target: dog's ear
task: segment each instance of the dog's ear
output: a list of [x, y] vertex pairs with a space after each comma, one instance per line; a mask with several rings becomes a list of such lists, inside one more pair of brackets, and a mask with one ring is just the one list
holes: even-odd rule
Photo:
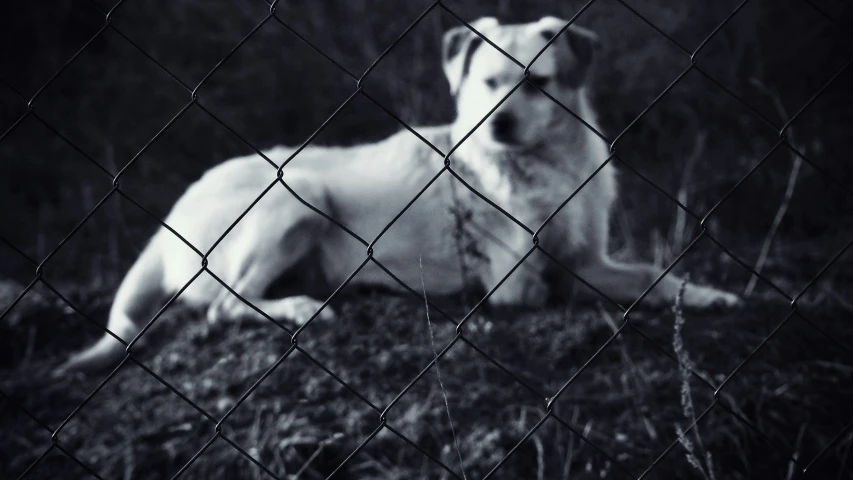
[[[571, 88], [579, 88], [584, 82], [593, 59], [593, 52], [599, 41], [598, 35], [591, 30], [571, 24], [549, 48], [560, 42], [568, 47], [570, 58], [562, 58], [560, 62], [560, 68], [558, 72], [558, 80]], [[534, 25], [542, 37], [549, 41], [564, 28], [568, 21], [554, 17], [544, 17]]]
[[[444, 35], [442, 45], [442, 62], [444, 71], [450, 86], [451, 94], [456, 96], [463, 79], [467, 75], [471, 57], [475, 49], [484, 41], [469, 28], [464, 25], [449, 30]], [[472, 27], [481, 33], [484, 28], [498, 25], [498, 19], [491, 17], [483, 17], [471, 23]]]

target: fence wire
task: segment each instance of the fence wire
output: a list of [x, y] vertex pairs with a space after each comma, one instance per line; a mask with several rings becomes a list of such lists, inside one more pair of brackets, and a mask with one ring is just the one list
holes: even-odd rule
[[[62, 431], [129, 362], [137, 365], [208, 420], [214, 431], [209, 439], [173, 477], [178, 478], [216, 442], [222, 440], [272, 478], [281, 478], [227, 435], [228, 419], [264, 381], [296, 351], [312, 362], [377, 414], [376, 426], [327, 478], [335, 477], [383, 430], [406, 442], [454, 479], [463, 477], [388, 422], [388, 413], [457, 343], [464, 343], [539, 399], [546, 412], [483, 478], [495, 477], [510, 457], [547, 422], [556, 422], [593, 448], [628, 478], [646, 478], [699, 423], [715, 409], [722, 410], [769, 443], [803, 475], [853, 429], [853, 422], [849, 423], [812, 458], [800, 458], [789, 446], [779, 444], [742, 415], [727, 397], [720, 395], [727, 385], [786, 324], [796, 317], [850, 355], [851, 348], [823, 330], [797, 307], [800, 299], [853, 243], [852, 237], [799, 292], [791, 296], [736, 255], [710, 232], [707, 224], [717, 210], [777, 150], [787, 150], [851, 196], [851, 189], [804, 155], [789, 139], [789, 128], [851, 64], [851, 58], [794, 113], [780, 125], [764, 116], [699, 65], [703, 49], [751, 0], [744, 0], [693, 50], [689, 50], [624, 1], [617, 2], [682, 53], [685, 67], [677, 77], [613, 139], [607, 137], [528, 78], [530, 65], [597, 0], [589, 0], [527, 65], [510, 56], [441, 1], [432, 2], [361, 74], [353, 73], [302, 35], [275, 12], [279, 0], [268, 2], [269, 10], [257, 23], [195, 86], [185, 82], [113, 24], [113, 15], [126, 1], [120, 0], [108, 11], [101, 10], [103, 25], [84, 45], [29, 98], [5, 81], [1, 82], [26, 105], [26, 111], [0, 137], [2, 143], [26, 118], [33, 118], [104, 173], [111, 183], [110, 190], [40, 262], [4, 238], [0, 240], [35, 267], [35, 277], [0, 316], [2, 320], [38, 283], [44, 286], [82, 317], [126, 346], [126, 355], [116, 368], [54, 429], [4, 391], [0, 397], [32, 419], [41, 428], [50, 433], [51, 442], [19, 478], [25, 477], [53, 451], [61, 452], [96, 478], [102, 478], [95, 470], [63, 446]], [[459, 320], [428, 301], [428, 308], [455, 326], [455, 336], [389, 403], [383, 406], [374, 403], [308, 352], [299, 342], [300, 335], [366, 265], [372, 264], [380, 268], [404, 289], [423, 301], [423, 293], [405, 283], [375, 257], [376, 243], [432, 184], [448, 174], [455, 181], [454, 188], [466, 188], [530, 235], [530, 246], [512, 268]], [[605, 165], [617, 162], [700, 223], [701, 230], [643, 293], [630, 305], [621, 305], [603, 294], [539, 244], [539, 233]], [[609, 144], [610, 155], [540, 226], [526, 225], [465, 181], [454, 165], [452, 154], [510, 95], [526, 81]], [[199, 270], [150, 320], [130, 342], [120, 339], [60, 293], [43, 275], [46, 265], [104, 204], [116, 195], [135, 205], [190, 248], [199, 258]], [[350, 235], [366, 249], [364, 259], [303, 325], [293, 331], [248, 302], [209, 269], [208, 256], [242, 219], [277, 184], [288, 190], [297, 200]], [[283, 178], [283, 168], [315, 139], [349, 103], [359, 96], [369, 100], [444, 159], [444, 164], [392, 220], [386, 224], [375, 238], [365, 240], [332, 216], [300, 197]], [[641, 173], [620, 156], [619, 142], [688, 74], [694, 70], [777, 132], [778, 139], [769, 151], [705, 214], [693, 211]], [[712, 383], [646, 334], [632, 321], [631, 312], [701, 239], [711, 240], [730, 258], [788, 301], [791, 309], [770, 332], [720, 383]], [[436, 147], [364, 89], [366, 80], [372, 72], [420, 22], [440, 10], [448, 13], [517, 65], [525, 77], [467, 134], [446, 152]], [[589, 359], [554, 392], [542, 392], [478, 346], [464, 328], [498, 288], [537, 250], [622, 313], [622, 322]], [[207, 273], [231, 293], [286, 333], [292, 344], [220, 418], [207, 411], [135, 357], [133, 348], [160, 317], [200, 275]], [[644, 471], [633, 471], [606, 449], [598, 445], [579, 427], [555, 412], [555, 403], [590, 365], [627, 330], [633, 331], [704, 385], [712, 401]], [[174, 123], [192, 109], [200, 111], [226, 129], [271, 166], [278, 175], [207, 251], [202, 251], [124, 191], [120, 179]], [[355, 85], [351, 94], [282, 164], [277, 164], [206, 106], [199, 91], [252, 36], [269, 24], [279, 25], [351, 79]], [[109, 30], [117, 34], [186, 91], [186, 103], [115, 175], [76, 145], [36, 111], [42, 93], [73, 64], [93, 42]], [[802, 0], [827, 20], [843, 29], [836, 19], [808, 0]]]

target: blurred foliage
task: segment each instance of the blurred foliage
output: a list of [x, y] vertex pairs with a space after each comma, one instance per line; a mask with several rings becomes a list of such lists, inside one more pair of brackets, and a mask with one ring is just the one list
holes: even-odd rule
[[[779, 133], [694, 69], [619, 140], [617, 154], [673, 197], [684, 188], [686, 205], [701, 217], [773, 147]], [[119, 172], [190, 100], [190, 93], [109, 27], [94, 39], [80, 55], [34, 102], [34, 113], [109, 172]], [[753, 77], [776, 91], [789, 116], [798, 111], [850, 56], [849, 35], [841, 27], [852, 11], [843, 2], [816, 2], [835, 24], [802, 0], [748, 2], [697, 54], [697, 65], [779, 127], [783, 123], [770, 98], [749, 83]], [[302, 143], [355, 89], [355, 81], [315, 52], [274, 19], [261, 26], [198, 90], [199, 102], [257, 148]], [[657, 2], [634, 0], [628, 4], [676, 42], [672, 43], [618, 1], [597, 0], [576, 20], [602, 37], [591, 87], [604, 133], [613, 140], [689, 65], [691, 52], [737, 7], [737, 1]], [[112, 179], [31, 115], [0, 142], [0, 204], [0, 234], [39, 261], [111, 190]], [[265, 17], [268, 7], [263, 1], [157, 0], [124, 2], [112, 15], [112, 25], [192, 89]], [[3, 132], [26, 112], [28, 99], [102, 27], [107, 1], [53, 0], [42, 2], [3, 2], [0, 33], [4, 47], [0, 75], [0, 126]], [[231, 156], [252, 152], [248, 146], [194, 105], [145, 150], [121, 178], [122, 190], [161, 218], [186, 186], [208, 168]], [[420, 0], [403, 2], [280, 2], [275, 15], [358, 78], [431, 2]], [[453, 109], [438, 60], [441, 33], [459, 22], [437, 7], [374, 68], [365, 81], [365, 90], [407, 122], [427, 124], [452, 121]], [[114, 195], [52, 260], [49, 271], [59, 277], [89, 278], [95, 272], [124, 271], [157, 224], [127, 200]], [[753, 257], [782, 197], [792, 159], [783, 147], [768, 159], [715, 214], [711, 224], [721, 239], [745, 246], [742, 254]], [[851, 167], [846, 160], [850, 119], [849, 70], [792, 124], [800, 149], [838, 181], [850, 183]], [[808, 166], [801, 175], [788, 215], [780, 230], [780, 246], [803, 239], [826, 239], [832, 249], [851, 204], [850, 195]], [[655, 238], [668, 238], [677, 207], [624, 167], [619, 244], [645, 252]], [[401, 128], [391, 116], [358, 95], [317, 137], [317, 144], [347, 144], [378, 139]], [[446, 5], [464, 19], [493, 14], [505, 22], [525, 22], [550, 14], [571, 19], [583, 2], [505, 1], [446, 1]], [[4, 245], [0, 245], [0, 261], [11, 275], [27, 279], [34, 267]], [[683, 175], [686, 156], [698, 154], [689, 176]], [[696, 151], [697, 137], [709, 139], [701, 151]]]

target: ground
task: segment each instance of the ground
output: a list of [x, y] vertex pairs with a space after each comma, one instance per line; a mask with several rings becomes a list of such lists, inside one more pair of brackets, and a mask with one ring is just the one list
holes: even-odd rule
[[[138, 360], [211, 417], [207, 417], [136, 364], [127, 362], [60, 431], [57, 444], [104, 478], [161, 478], [173, 476], [212, 439], [205, 452], [182, 473], [182, 478], [271, 478], [229, 444], [233, 442], [280, 478], [325, 478], [380, 426], [380, 412], [391, 403], [384, 427], [338, 472], [337, 478], [481, 478], [503, 461], [493, 478], [636, 478], [655, 463], [647, 478], [795, 478], [791, 453], [805, 466], [852, 420], [853, 383], [849, 349], [834, 339], [850, 338], [849, 309], [827, 295], [803, 299], [797, 312], [741, 369], [736, 369], [791, 312], [789, 303], [771, 290], [758, 288], [746, 307], [738, 311], [712, 314], [685, 313], [679, 340], [684, 347], [674, 349], [675, 315], [671, 310], [632, 313], [629, 326], [577, 375], [548, 411], [547, 402], [610, 338], [622, 321], [619, 312], [604, 305], [563, 305], [540, 311], [485, 311], [464, 325], [464, 337], [398, 400], [394, 399], [454, 337], [454, 327], [433, 307], [428, 316], [422, 299], [379, 292], [352, 292], [336, 302], [338, 321], [313, 323], [299, 336], [298, 349], [291, 350], [289, 336], [274, 325], [246, 321], [207, 326], [203, 313], [176, 304], [159, 319], [137, 354]], [[106, 375], [53, 378], [50, 372], [70, 352], [97, 338], [98, 332], [44, 288], [27, 295], [0, 324], [2, 344], [2, 391], [13, 396], [0, 403], [0, 476], [15, 478], [51, 445], [51, 434], [98, 386]], [[853, 478], [847, 459], [851, 435], [849, 431], [810, 468], [809, 478]], [[84, 468], [54, 448], [30, 473], [29, 478], [85, 478]], [[61, 293], [94, 318], [106, 317], [111, 291], [75, 288]], [[241, 398], [287, 351], [291, 352], [246, 399]], [[15, 298], [24, 285], [4, 284], [4, 306]], [[709, 411], [679, 444], [677, 435], [710, 407]], [[465, 313], [457, 307], [446, 312], [458, 321]], [[446, 471], [418, 449], [438, 459], [453, 472]], [[19, 406], [47, 424], [40, 427]], [[545, 417], [534, 434], [512, 449]], [[697, 374], [683, 373], [676, 358]], [[215, 425], [225, 416], [219, 437]]]

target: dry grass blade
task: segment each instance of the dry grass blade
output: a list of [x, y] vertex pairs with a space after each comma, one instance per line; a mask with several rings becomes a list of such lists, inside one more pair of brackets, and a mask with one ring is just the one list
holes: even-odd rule
[[[692, 425], [693, 440], [689, 439], [687, 433], [683, 431], [680, 426], [676, 425], [676, 430], [681, 444], [687, 451], [687, 462], [701, 473], [702, 477], [708, 480], [715, 480], [713, 465], [710, 452], [704, 446], [699, 430], [699, 426], [696, 422], [696, 414], [690, 382], [691, 372], [695, 367], [683, 343], [682, 331], [685, 321], [683, 313], [683, 303], [684, 291], [690, 276], [686, 275], [680, 287], [672, 309], [675, 316], [673, 340], [673, 348], [679, 361], [679, 371], [681, 382], [681, 402], [682, 410], [686, 420]], [[704, 456], [704, 466], [700, 460]]]
[[[575, 447], [575, 434], [570, 431], [569, 437], [569, 441], [563, 467], [562, 480], [568, 480], [571, 476], [571, 467], [574, 459]], [[573, 410], [571, 421], [571, 425], [576, 425], [577, 423], [579, 411], [576, 406]]]
[[[792, 165], [784, 195], [771, 225], [764, 240], [754, 268], [760, 274], [766, 262], [770, 247], [778, 229], [788, 209], [799, 175], [803, 161], [798, 155], [792, 152]], [[784, 119], [789, 118], [782, 104], [778, 94], [754, 77], [750, 82], [771, 98], [778, 113]], [[757, 283], [758, 277], [753, 275], [744, 290], [744, 297], [750, 297]], [[793, 129], [789, 126], [787, 136], [791, 144], [796, 145], [793, 133]], [[805, 149], [799, 146], [798, 150], [802, 151]]]
[[[708, 136], [707, 131], [703, 130], [697, 133], [693, 148], [690, 154], [685, 161], [685, 164], [677, 194], [677, 200], [683, 205], [688, 205], [688, 199], [690, 192], [690, 182], [697, 160], [703, 156]], [[676, 211], [676, 220], [673, 228], [671, 240], [671, 252], [679, 252], [684, 248], [686, 236], [687, 224], [687, 212], [683, 209], [677, 206]]]
[[458, 455], [460, 467], [464, 479], [467, 480], [464, 468], [464, 462], [456, 433], [454, 427], [451, 414], [447, 393], [444, 387], [441, 377], [438, 358], [438, 352], [436, 347], [434, 334], [429, 314], [429, 307], [423, 273], [422, 257], [419, 257], [419, 264], [423, 294], [425, 303], [427, 324], [429, 329], [431, 344], [435, 361], [435, 366], [436, 374], [442, 394], [450, 428], [453, 438], [456, 451]]

